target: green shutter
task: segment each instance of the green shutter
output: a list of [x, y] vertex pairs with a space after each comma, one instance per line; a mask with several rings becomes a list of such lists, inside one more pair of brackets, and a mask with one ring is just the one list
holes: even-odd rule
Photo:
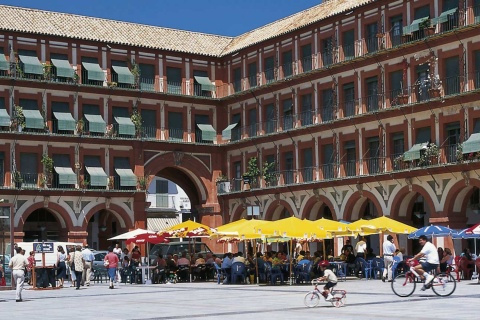
[[58, 123], [58, 130], [73, 131], [75, 130], [76, 123], [75, 120], [70, 113], [54, 112], [54, 117], [57, 119]]
[[120, 186], [125, 187], [136, 187], [137, 183], [137, 177], [133, 172], [131, 169], [117, 169], [116, 167], [115, 172], [119, 175], [120, 179]]
[[433, 25], [434, 25], [447, 22], [448, 20], [448, 16], [451, 15], [455, 14], [458, 9], [459, 8], [455, 8], [442, 12], [440, 16], [436, 18], [433, 18], [431, 22], [432, 24]]
[[44, 73], [43, 66], [40, 62], [37, 56], [29, 56], [19, 55], [19, 58], [23, 65], [23, 71], [24, 73], [41, 75]]
[[106, 187], [108, 178], [107, 175], [103, 169], [104, 168], [98, 167], [86, 167], [87, 172], [90, 176], [90, 185], [93, 186], [102, 186]]
[[76, 175], [72, 169], [73, 168], [67, 167], [54, 167], [55, 172], [58, 174], [58, 183], [60, 184], [71, 185], [76, 184], [77, 180]]
[[118, 76], [118, 81], [119, 83], [128, 84], [134, 84], [134, 77], [130, 70], [125, 66], [112, 66], [113, 69]]
[[408, 26], [403, 27], [403, 34], [410, 34], [416, 31], [419, 31], [419, 26], [422, 21], [430, 18], [427, 16], [417, 19], [416, 19]]
[[88, 80], [101, 81], [105, 81], [105, 75], [98, 63], [82, 62], [83, 67], [87, 70], [88, 78]]
[[135, 126], [131, 120], [130, 118], [122, 117], [114, 117], [115, 121], [118, 123], [119, 129], [118, 133], [121, 135], [135, 135]]
[[231, 139], [231, 135], [232, 129], [236, 127], [238, 123], [234, 123], [229, 125], [223, 130], [222, 131], [222, 138], [225, 140], [229, 140]]
[[51, 59], [52, 64], [55, 66], [56, 70], [56, 74], [58, 77], [73, 78], [74, 76], [74, 71], [68, 60], [56, 59]]
[[44, 119], [41, 114], [39, 110], [23, 110], [23, 113], [25, 117], [25, 126], [26, 128], [35, 129], [44, 129], [45, 125], [44, 123]]
[[428, 144], [428, 142], [424, 142], [426, 143], [421, 143], [413, 145], [412, 148], [404, 153], [403, 158], [404, 161], [410, 161], [418, 159], [420, 159], [421, 154], [420, 153], [422, 149], [426, 149]]
[[197, 126], [202, 132], [202, 140], [209, 141], [215, 141], [216, 139], [216, 131], [211, 124], [197, 124]]
[[0, 109], [0, 126], [7, 127], [11, 126], [10, 125], [10, 117], [5, 109]]
[[201, 86], [202, 91], [215, 91], [215, 85], [211, 83], [213, 82], [207, 77], [195, 76], [195, 81], [199, 83]]
[[85, 114], [84, 116], [88, 122], [89, 126], [89, 131], [92, 132], [100, 133], [104, 133], [106, 128], [106, 123], [103, 119], [102, 116], [98, 115]]
[[0, 55], [0, 70], [8, 71], [10, 69], [9, 67], [9, 63], [6, 59], [5, 55], [2, 52]]
[[462, 153], [465, 154], [466, 154], [474, 152], [479, 152], [480, 150], [480, 133], [475, 133], [471, 135], [468, 140], [463, 143]]

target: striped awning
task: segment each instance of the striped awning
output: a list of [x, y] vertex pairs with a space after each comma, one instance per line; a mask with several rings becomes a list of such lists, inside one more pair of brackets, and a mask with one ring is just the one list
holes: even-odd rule
[[105, 75], [98, 63], [94, 63], [82, 62], [83, 67], [87, 70], [88, 78], [88, 80], [102, 81], [102, 83], [105, 79]]
[[129, 71], [128, 67], [122, 66], [112, 66], [113, 69], [116, 74], [117, 74], [118, 78], [118, 83], [130, 84], [134, 84], [134, 77], [130, 70]]
[[97, 115], [85, 114], [85, 117], [88, 122], [88, 127], [89, 132], [102, 133], [104, 133], [106, 128], [106, 123], [103, 119], [101, 115]]
[[43, 66], [40, 62], [37, 56], [29, 56], [19, 55], [19, 58], [23, 65], [23, 72], [25, 73], [32, 74], [43, 75], [44, 71]]
[[479, 152], [480, 150], [480, 133], [475, 133], [471, 135], [470, 136], [463, 144], [462, 153], [465, 154], [476, 152]]
[[229, 125], [223, 130], [222, 131], [222, 138], [225, 140], [229, 140], [231, 139], [231, 135], [232, 129], [236, 127], [238, 123], [234, 123]]
[[420, 159], [421, 155], [421, 150], [426, 149], [427, 149], [428, 143], [429, 142], [424, 142], [426, 143], [421, 143], [413, 145], [412, 148], [404, 153], [403, 158], [404, 161], [410, 161]]
[[117, 169], [116, 167], [115, 172], [119, 175], [120, 179], [120, 186], [131, 187], [136, 187], [137, 185], [137, 177], [133, 172], [131, 169]]
[[68, 60], [56, 59], [51, 59], [52, 64], [56, 67], [56, 76], [61, 77], [69, 78], [73, 78], [74, 76], [74, 71]]
[[75, 130], [76, 123], [75, 120], [70, 113], [54, 112], [54, 116], [57, 120], [58, 124], [58, 130], [73, 131]]
[[10, 117], [5, 109], [0, 109], [0, 126], [2, 126], [6, 127], [10, 126]]
[[195, 80], [201, 85], [201, 90], [204, 91], [215, 91], [215, 86], [212, 82], [208, 77], [194, 76]]
[[76, 175], [72, 169], [73, 168], [67, 167], [54, 167], [55, 172], [58, 174], [59, 178], [58, 183], [61, 184], [72, 185], [76, 184], [77, 180]]
[[131, 120], [130, 118], [124, 117], [114, 117], [115, 120], [118, 124], [118, 134], [123, 135], [131, 135], [131, 136], [135, 135], [135, 126]]
[[209, 141], [215, 141], [216, 139], [216, 132], [212, 125], [208, 124], [197, 124], [197, 127], [201, 130], [202, 134], [202, 140]]
[[9, 64], [4, 54], [0, 54], [0, 70], [7, 71], [9, 70]]
[[44, 119], [41, 114], [39, 110], [23, 110], [23, 114], [25, 118], [25, 126], [26, 128], [35, 129], [44, 129], [45, 127]]
[[85, 167], [87, 171], [90, 176], [90, 185], [93, 186], [102, 186], [106, 187], [108, 182], [108, 177], [103, 168], [99, 167]]
[[166, 230], [171, 227], [181, 223], [181, 222], [177, 217], [173, 218], [147, 218], [147, 230], [158, 231], [156, 232]]

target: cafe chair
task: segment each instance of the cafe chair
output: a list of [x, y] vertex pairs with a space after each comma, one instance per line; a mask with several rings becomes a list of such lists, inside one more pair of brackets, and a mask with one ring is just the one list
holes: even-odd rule
[[194, 280], [206, 280], [206, 276], [207, 268], [205, 264], [199, 264], [201, 265], [197, 265], [193, 270]]
[[401, 257], [395, 256], [393, 257], [392, 274], [392, 279], [394, 279], [401, 269], [400, 270], [401, 262], [402, 262], [400, 258]]
[[357, 277], [360, 270], [362, 272], [362, 276], [367, 280], [371, 279], [372, 277], [373, 268], [372, 264], [372, 260], [367, 261], [364, 259], [360, 257], [357, 257], [356, 260], [356, 267]]
[[246, 280], [246, 267], [244, 263], [240, 262], [236, 262], [232, 264], [231, 271], [231, 282], [232, 284], [236, 284], [237, 283], [237, 279], [240, 278], [243, 284]]
[[375, 280], [376, 278], [377, 280], [377, 273], [379, 274], [379, 278], [381, 278], [383, 274], [385, 268], [385, 264], [383, 259], [379, 258], [374, 258], [372, 261], [373, 275]]
[[270, 262], [266, 262], [265, 265], [267, 276], [270, 280], [270, 284], [275, 285], [278, 278], [279, 280], [280, 278], [281, 284], [284, 284], [284, 277], [282, 272], [280, 268], [278, 267], [272, 267], [272, 265]]
[[189, 269], [190, 269], [188, 265], [179, 265], [178, 268], [177, 273], [178, 281], [181, 282], [188, 282], [189, 280]]
[[312, 267], [313, 265], [311, 261], [307, 260], [301, 260], [295, 267], [294, 271], [295, 275], [295, 279], [297, 284], [303, 283], [307, 283], [311, 281], [311, 275]]

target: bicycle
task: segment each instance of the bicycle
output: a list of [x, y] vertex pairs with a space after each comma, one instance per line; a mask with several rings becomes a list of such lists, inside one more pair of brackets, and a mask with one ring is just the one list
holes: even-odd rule
[[[414, 267], [418, 265], [418, 261], [412, 260], [407, 262], [410, 267], [409, 271], [404, 274], [400, 274], [394, 278], [391, 284], [393, 292], [400, 297], [407, 297], [413, 294], [416, 288], [416, 283], [424, 283], [419, 274], [415, 271]], [[449, 296], [455, 291], [456, 287], [456, 281], [454, 277], [450, 274], [444, 273], [436, 274], [434, 278], [429, 284], [425, 285], [426, 290], [431, 288], [436, 295], [441, 296]]]
[[[319, 282], [312, 280], [314, 287], [313, 291], [307, 293], [304, 298], [304, 302], [307, 307], [312, 308], [318, 305], [320, 300], [324, 293], [318, 288]], [[332, 305], [338, 308], [346, 304], [346, 290], [337, 290], [332, 288], [331, 293], [333, 297], [331, 301], [330, 301]]]

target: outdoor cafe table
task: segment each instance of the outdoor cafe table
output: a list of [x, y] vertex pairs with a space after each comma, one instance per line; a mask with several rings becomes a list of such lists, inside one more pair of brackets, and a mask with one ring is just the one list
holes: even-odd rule
[[141, 266], [136, 267], [136, 268], [141, 270], [142, 274], [142, 283], [145, 284], [145, 280], [150, 280], [151, 278], [151, 274], [156, 267], [156, 266], [141, 265]]
[[344, 278], [342, 279], [346, 280], [347, 268], [347, 263], [343, 261], [331, 261], [333, 262], [329, 262], [332, 267], [333, 271], [337, 276], [340, 279]]

